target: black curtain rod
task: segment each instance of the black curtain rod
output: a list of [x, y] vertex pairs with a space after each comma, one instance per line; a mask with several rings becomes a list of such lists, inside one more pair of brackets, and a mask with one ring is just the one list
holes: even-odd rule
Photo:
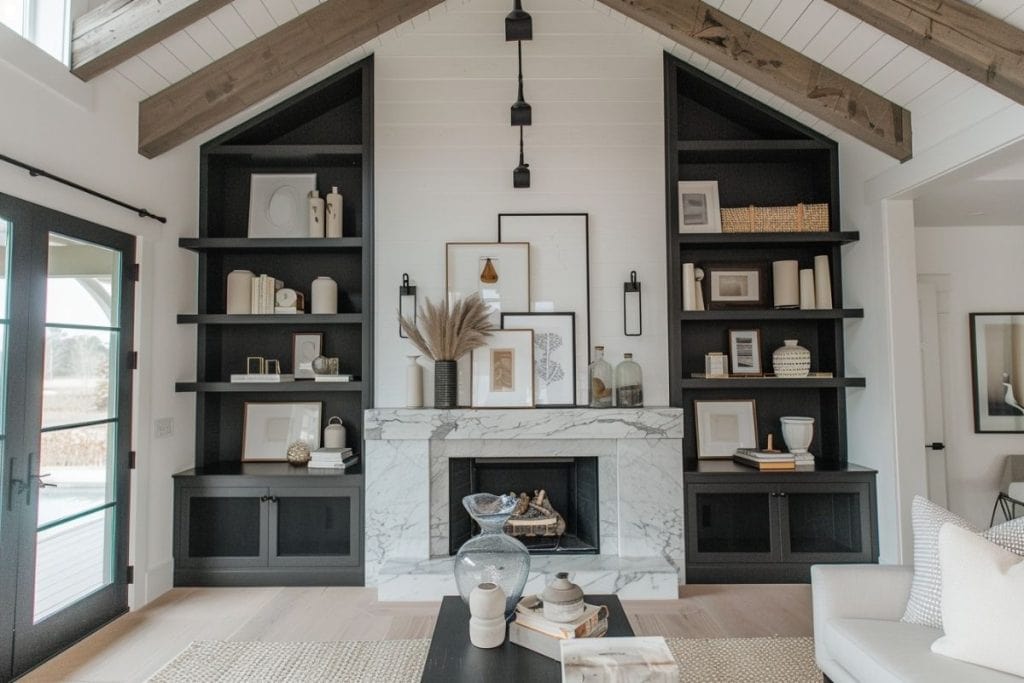
[[143, 218], [150, 218], [166, 225], [167, 218], [156, 215], [143, 208], [139, 208], [56, 175], [4, 155], [0, 154], [0, 161], [25, 169], [33, 177], [44, 177], [126, 209]]

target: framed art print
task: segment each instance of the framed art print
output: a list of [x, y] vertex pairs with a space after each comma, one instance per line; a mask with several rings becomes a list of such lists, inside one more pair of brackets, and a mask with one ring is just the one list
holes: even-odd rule
[[534, 408], [534, 373], [533, 369], [534, 333], [528, 330], [500, 330], [492, 332], [487, 345], [472, 350], [471, 377], [471, 407], [488, 408]]
[[972, 313], [969, 317], [971, 343], [975, 433], [1024, 433], [1024, 313]]
[[293, 371], [296, 379], [304, 378], [309, 379], [314, 378], [313, 361], [322, 354], [323, 333], [293, 333]]
[[448, 302], [478, 293], [490, 311], [492, 326], [500, 328], [500, 311], [518, 311], [529, 310], [530, 294], [530, 245], [526, 243], [446, 243], [446, 272], [445, 289]]
[[534, 387], [536, 407], [574, 407], [576, 403], [576, 383], [575, 314], [570, 312], [538, 312], [534, 313], [502, 313], [502, 329], [532, 329], [534, 342]]
[[728, 330], [729, 364], [730, 374], [734, 376], [763, 376], [761, 335], [760, 330], [754, 329]]
[[316, 174], [252, 174], [250, 184], [250, 197], [248, 238], [309, 238], [309, 205], [308, 198], [311, 192], [316, 189]]
[[718, 182], [714, 180], [706, 181], [679, 181], [677, 186], [678, 204], [678, 221], [679, 233], [721, 233], [721, 220], [719, 202]]
[[748, 400], [695, 400], [694, 404], [697, 438], [697, 455], [699, 459], [714, 459], [731, 458], [738, 448], [757, 448], [756, 402], [752, 399]]
[[767, 268], [765, 264], [740, 265], [708, 265], [704, 267], [707, 292], [705, 297], [709, 310], [729, 308], [745, 308], [752, 309], [765, 308], [767, 304]]
[[303, 441], [309, 445], [311, 450], [320, 448], [322, 403], [318, 402], [268, 402], [264, 403], [246, 402], [244, 408], [242, 462], [260, 461], [265, 462], [285, 461], [289, 445], [297, 441]]

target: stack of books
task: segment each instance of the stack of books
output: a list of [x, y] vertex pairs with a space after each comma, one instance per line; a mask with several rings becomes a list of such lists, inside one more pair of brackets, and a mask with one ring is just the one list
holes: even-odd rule
[[251, 288], [251, 309], [253, 314], [275, 314], [275, 298], [278, 287], [276, 279], [265, 274], [253, 278]]
[[513, 643], [531, 650], [557, 661], [561, 661], [561, 641], [572, 639], [604, 637], [608, 629], [608, 610], [606, 606], [585, 605], [583, 615], [574, 621], [562, 623], [549, 620], [544, 617], [542, 603], [534, 596], [528, 596], [517, 605], [515, 620], [509, 626], [509, 640]]
[[263, 373], [246, 373], [242, 374], [230, 374], [230, 383], [274, 383], [291, 382], [295, 379], [293, 374]]
[[352, 468], [359, 461], [358, 456], [354, 454], [351, 448], [319, 448], [311, 452], [311, 459], [308, 464], [308, 468], [313, 469], [325, 469], [344, 470]]
[[791, 453], [771, 450], [763, 450], [748, 448], [740, 448], [734, 453], [733, 460], [737, 463], [752, 467], [761, 471], [775, 471], [796, 470], [795, 456]]

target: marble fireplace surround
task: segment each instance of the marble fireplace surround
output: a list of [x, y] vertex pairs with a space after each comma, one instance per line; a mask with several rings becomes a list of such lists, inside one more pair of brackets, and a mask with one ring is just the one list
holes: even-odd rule
[[634, 598], [674, 598], [684, 564], [682, 455], [683, 410], [672, 408], [608, 409], [577, 408], [494, 410], [372, 409], [365, 412], [365, 533], [366, 585], [378, 587], [380, 600], [429, 600], [454, 592], [449, 551], [449, 460], [453, 458], [524, 457], [598, 457], [600, 524], [600, 555], [534, 557], [531, 579], [542, 587], [545, 573], [562, 570], [576, 571], [576, 580], [587, 588]]

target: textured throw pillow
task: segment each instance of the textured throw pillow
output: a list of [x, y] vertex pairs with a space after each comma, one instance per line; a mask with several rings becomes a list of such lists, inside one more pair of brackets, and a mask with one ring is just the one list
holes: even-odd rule
[[1024, 612], [1024, 559], [969, 531], [949, 523], [942, 528], [939, 535], [940, 563], [943, 577], [942, 612], [945, 634], [930, 646], [935, 653], [1015, 675], [1024, 677], [1024, 650], [1021, 646], [1021, 616]]
[[[914, 554], [914, 573], [910, 595], [902, 621], [939, 629], [943, 628], [941, 611], [942, 577], [939, 561], [939, 531], [947, 523], [977, 533], [977, 529], [966, 520], [920, 496], [915, 496], [912, 508], [912, 518]], [[981, 534], [985, 538], [1018, 555], [1024, 555], [1024, 517], [993, 527]]]

